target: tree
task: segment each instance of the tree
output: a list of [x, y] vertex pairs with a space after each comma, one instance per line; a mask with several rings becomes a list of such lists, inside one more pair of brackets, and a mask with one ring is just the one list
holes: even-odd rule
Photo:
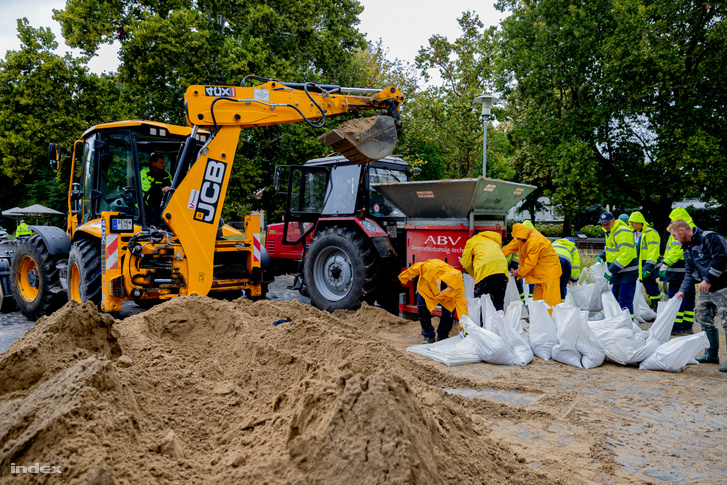
[[525, 2], [501, 0], [497, 7], [514, 12], [502, 24], [501, 88], [506, 95], [515, 127], [511, 137], [516, 148], [514, 161], [525, 181], [546, 180], [545, 191], [568, 216], [596, 202], [624, 207], [640, 207], [663, 228], [672, 202], [688, 196], [724, 197], [724, 162], [726, 150], [724, 107], [725, 37], [724, 6], [699, 1], [641, 0], [582, 2], [563, 0], [540, 0]]
[[18, 34], [22, 44], [18, 51], [9, 51], [0, 63], [0, 182], [4, 188], [0, 194], [0, 203], [4, 208], [39, 202], [64, 212], [70, 164], [65, 161], [57, 174], [48, 170], [47, 147], [50, 142], [57, 142], [69, 148], [85, 129], [111, 116], [122, 116], [123, 112], [115, 101], [118, 88], [112, 76], [91, 74], [86, 67], [87, 58], [74, 58], [69, 54], [58, 56], [52, 52], [58, 45], [49, 28], [32, 28], [26, 19], [19, 19]]
[[[494, 61], [498, 54], [498, 45], [495, 41], [495, 28], [485, 29], [478, 16], [466, 11], [459, 20], [462, 36], [452, 42], [438, 34], [429, 38], [429, 45], [421, 49], [416, 59], [416, 67], [421, 69], [424, 80], [430, 80], [428, 70], [436, 69], [441, 77], [442, 85], [431, 87], [420, 93], [411, 111], [418, 121], [416, 127], [422, 131], [421, 137], [436, 147], [443, 161], [443, 175], [449, 177], [472, 177], [481, 174], [483, 139], [483, 122], [480, 117], [481, 111], [479, 105], [473, 105], [473, 100], [484, 92], [492, 92]], [[488, 143], [488, 176], [506, 178], [512, 175], [505, 158], [498, 153], [509, 149], [504, 130], [489, 126], [488, 131], [488, 140], [496, 143]], [[495, 108], [495, 118], [498, 112]]]
[[[55, 18], [60, 21], [68, 44], [82, 49], [89, 55], [93, 54], [101, 43], [120, 42], [120, 64], [118, 72], [126, 96], [133, 103], [134, 117], [184, 124], [183, 93], [190, 84], [238, 85], [249, 74], [286, 81], [349, 85], [355, 53], [366, 46], [363, 36], [355, 27], [362, 8], [356, 0], [306, 0], [284, 3], [268, 0], [173, 0], [161, 2], [138, 0], [110, 0], [100, 3], [95, 0], [68, 0], [65, 9], [56, 11]], [[321, 156], [329, 149], [317, 142], [317, 137], [329, 129], [315, 129], [303, 124], [247, 129], [241, 137], [224, 212], [224, 217], [239, 218], [252, 208], [273, 210], [279, 204], [268, 190], [261, 198], [252, 198], [261, 188], [271, 187], [275, 164], [300, 163], [312, 155]]]

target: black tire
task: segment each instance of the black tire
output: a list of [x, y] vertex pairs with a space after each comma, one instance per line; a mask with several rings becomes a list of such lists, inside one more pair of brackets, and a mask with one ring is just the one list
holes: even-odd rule
[[11, 293], [10, 286], [10, 282], [8, 277], [0, 277], [0, 313], [5, 313], [13, 311], [15, 308], [15, 301]]
[[80, 303], [85, 303], [89, 300], [99, 307], [101, 300], [102, 291], [101, 274], [101, 255], [100, 242], [92, 240], [81, 240], [73, 243], [68, 258], [68, 287], [67, 291], [68, 301], [74, 300]]
[[59, 272], [57, 265], [60, 259], [65, 259], [65, 255], [50, 255], [40, 236], [31, 236], [17, 246], [11, 266], [10, 279], [13, 296], [20, 311], [27, 319], [34, 320], [52, 313], [65, 303], [65, 298], [60, 286]]
[[371, 243], [365, 236], [347, 228], [337, 227], [329, 227], [317, 234], [306, 255], [304, 269], [304, 280], [313, 305], [320, 309], [331, 311], [342, 309], [353, 310], [359, 308], [363, 301], [372, 301], [377, 283], [377, 256]]

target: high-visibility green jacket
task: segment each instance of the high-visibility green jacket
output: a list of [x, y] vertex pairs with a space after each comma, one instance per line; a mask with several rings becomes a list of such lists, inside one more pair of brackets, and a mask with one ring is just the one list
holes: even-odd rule
[[552, 245], [559, 257], [568, 260], [571, 264], [571, 272], [570, 277], [571, 281], [576, 282], [579, 278], [581, 271], [581, 262], [579, 252], [574, 243], [564, 238], [553, 241]]
[[660, 256], [660, 248], [661, 238], [658, 232], [647, 223], [643, 215], [639, 212], [633, 212], [628, 221], [643, 224], [637, 244], [639, 257], [639, 277], [643, 280], [643, 270], [646, 269], [653, 273], [656, 269], [656, 266]]
[[614, 284], [629, 283], [638, 280], [638, 260], [633, 230], [623, 221], [616, 219], [613, 226], [607, 236], [605, 254], [608, 265], [608, 270], [612, 275], [610, 282]]
[[15, 235], [16, 238], [22, 236], [28, 236], [33, 234], [32, 230], [30, 229], [26, 223], [22, 223], [17, 226], [17, 227]]
[[[666, 277], [661, 280], [669, 282], [676, 281], [681, 281], [685, 275], [685, 266], [682, 245], [670, 235], [666, 245], [663, 262], [666, 267]], [[671, 221], [682, 220], [686, 221], [692, 228], [696, 227], [691, 217], [684, 208], [675, 208], [669, 215]]]

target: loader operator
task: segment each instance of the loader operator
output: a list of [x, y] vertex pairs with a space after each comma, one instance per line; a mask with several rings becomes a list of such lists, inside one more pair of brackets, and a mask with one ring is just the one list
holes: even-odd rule
[[478, 298], [485, 294], [489, 294], [496, 310], [504, 310], [504, 304], [506, 289], [508, 281], [508, 263], [501, 249], [502, 239], [499, 233], [491, 231], [484, 231], [476, 234], [466, 242], [461, 259], [461, 265], [475, 280], [474, 297]]
[[161, 213], [161, 205], [164, 193], [169, 190], [172, 183], [172, 178], [169, 172], [166, 171], [166, 164], [163, 156], [157, 153], [150, 154], [150, 166], [141, 170], [141, 182], [148, 223], [151, 225], [158, 225], [162, 222]]
[[656, 268], [660, 255], [660, 250], [661, 238], [658, 232], [649, 225], [642, 213], [637, 211], [632, 213], [629, 218], [629, 222], [636, 234], [636, 247], [639, 258], [639, 278], [649, 297], [649, 303], [653, 310], [656, 311], [658, 302], [661, 298], [661, 291], [656, 280], [657, 273]]
[[515, 223], [512, 230], [513, 240], [502, 249], [504, 256], [517, 252], [519, 253], [519, 266], [517, 270], [511, 269], [511, 275], [518, 280], [524, 278], [526, 283], [535, 284], [533, 295], [533, 300], [544, 300], [551, 308], [549, 312], [560, 302], [560, 287], [559, 282], [562, 272], [559, 259], [549, 240], [534, 228], [530, 228], [520, 223]]
[[604, 212], [599, 218], [598, 222], [607, 233], [606, 248], [599, 256], [602, 261], [604, 257], [608, 267], [603, 277], [612, 284], [612, 292], [622, 309], [628, 309], [633, 319], [634, 311], [633, 303], [638, 275], [638, 258], [635, 243], [635, 235], [631, 227], [620, 219], [615, 219], [611, 212]]

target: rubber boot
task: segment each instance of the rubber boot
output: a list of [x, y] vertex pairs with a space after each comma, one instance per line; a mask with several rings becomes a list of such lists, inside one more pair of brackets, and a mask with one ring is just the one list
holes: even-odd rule
[[[719, 364], [718, 352], [719, 348], [719, 337], [717, 328], [713, 327], [704, 330], [710, 344], [710, 347], [706, 349], [704, 354], [696, 359], [700, 364], [704, 363], [709, 364]], [[727, 372], [727, 367], [724, 371]]]

